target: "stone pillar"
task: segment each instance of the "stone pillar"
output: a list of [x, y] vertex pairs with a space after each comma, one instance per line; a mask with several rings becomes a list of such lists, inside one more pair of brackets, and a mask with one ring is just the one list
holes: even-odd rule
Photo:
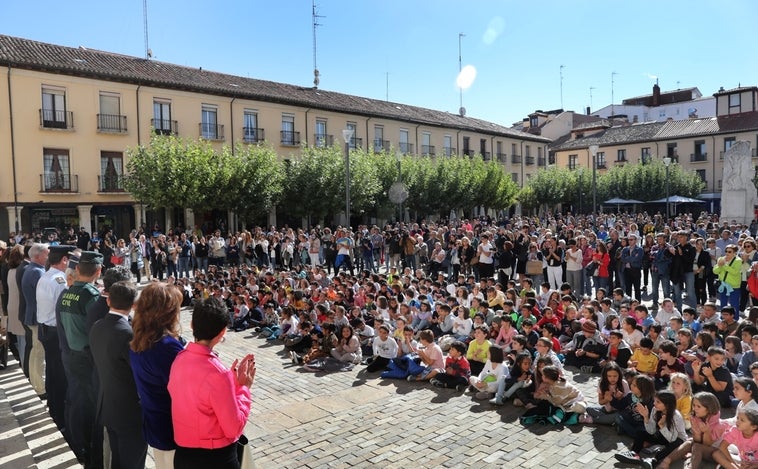
[[[277, 222], [276, 211], [276, 207], [272, 207], [268, 214], [268, 226], [276, 226]], [[267, 229], [263, 231], [267, 231]]]
[[135, 226], [132, 228], [139, 228], [143, 222], [144, 220], [144, 210], [142, 205], [140, 204], [133, 204], [134, 218], [134, 222]]
[[195, 222], [194, 211], [189, 208], [185, 208], [184, 210], [185, 228], [185, 232], [194, 232], [195, 228]]
[[92, 205], [78, 205], [77, 207], [79, 218], [79, 222], [80, 226], [83, 226], [88, 233], [92, 233], [91, 217], [91, 213]]
[[[236, 231], [235, 222], [235, 215], [233, 211], [231, 210], [227, 210], [227, 232], [234, 232]], [[222, 233], [222, 237], [226, 235], [226, 233]]]
[[20, 218], [21, 210], [24, 208], [21, 206], [7, 206], [6, 209], [8, 213], [8, 224], [9, 232], [17, 232], [22, 230]]
[[165, 212], [165, 223], [162, 231], [164, 234], [168, 233], [169, 229], [173, 228], [172, 211], [172, 209], [166, 209]]

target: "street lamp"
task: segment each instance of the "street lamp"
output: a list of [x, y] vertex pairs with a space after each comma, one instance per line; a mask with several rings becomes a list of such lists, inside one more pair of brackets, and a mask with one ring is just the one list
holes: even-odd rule
[[349, 128], [342, 130], [342, 134], [345, 145], [345, 176], [346, 190], [345, 194], [346, 208], [345, 217], [346, 215], [346, 222], [345, 226], [349, 228], [350, 222], [350, 144], [354, 134], [354, 130]]
[[592, 176], [593, 176], [592, 180], [593, 200], [592, 212], [595, 214], [597, 205], [596, 196], [596, 172], [597, 166], [596, 161], [596, 157], [599, 147], [598, 145], [589, 145], [589, 151], [591, 155], [592, 163]]
[[670, 185], [669, 176], [669, 167], [672, 161], [671, 157], [663, 157], [663, 161], [666, 171], [665, 170], [666, 186], [666, 216], [665, 218], [667, 221], [670, 215], [669, 196], [669, 183]]

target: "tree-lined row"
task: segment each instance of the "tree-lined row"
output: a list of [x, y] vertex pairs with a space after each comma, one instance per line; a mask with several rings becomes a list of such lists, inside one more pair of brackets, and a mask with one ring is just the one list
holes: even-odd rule
[[[281, 160], [271, 146], [238, 144], [233, 151], [227, 146], [217, 152], [209, 142], [154, 135], [149, 145], [128, 150], [127, 172], [125, 186], [135, 199], [154, 208], [186, 207], [199, 211], [215, 209], [236, 211], [242, 218], [261, 216], [279, 204], [294, 216], [328, 219], [345, 210], [345, 151], [337, 146], [322, 148], [304, 147], [299, 155], [287, 160]], [[369, 214], [392, 214], [396, 206], [389, 198], [389, 189], [398, 179], [398, 169], [409, 196], [403, 204], [412, 212], [420, 215], [447, 214], [453, 209], [468, 212], [479, 206], [497, 210], [507, 208], [514, 203], [519, 189], [500, 164], [477, 157], [424, 157], [368, 152], [362, 149], [351, 149], [350, 154], [350, 187], [352, 215]]]

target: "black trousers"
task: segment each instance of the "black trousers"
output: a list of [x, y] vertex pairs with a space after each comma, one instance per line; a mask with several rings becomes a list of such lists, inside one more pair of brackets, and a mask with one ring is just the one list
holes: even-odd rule
[[174, 469], [239, 469], [240, 465], [237, 450], [237, 443], [234, 443], [226, 447], [215, 449], [189, 448], [177, 447], [174, 457]]
[[388, 365], [390, 361], [390, 359], [379, 356], [375, 356], [368, 365], [366, 369], [367, 372], [371, 372], [384, 371]]
[[66, 428], [65, 413], [65, 406], [67, 389], [68, 387], [58, 339], [58, 328], [39, 324], [39, 339], [45, 351], [45, 388], [47, 395], [47, 401], [49, 410], [51, 417], [59, 429]]
[[147, 452], [147, 446], [140, 428], [127, 430], [121, 429], [107, 428], [109, 443], [111, 450], [111, 469], [144, 469]]

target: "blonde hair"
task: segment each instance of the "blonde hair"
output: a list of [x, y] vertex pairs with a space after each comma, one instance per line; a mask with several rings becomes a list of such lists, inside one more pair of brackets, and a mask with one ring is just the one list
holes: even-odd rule
[[672, 391], [672, 385], [674, 381], [681, 381], [684, 385], [684, 392], [683, 396], [693, 396], [691, 381], [686, 374], [679, 372], [672, 374], [670, 378], [668, 389]]

